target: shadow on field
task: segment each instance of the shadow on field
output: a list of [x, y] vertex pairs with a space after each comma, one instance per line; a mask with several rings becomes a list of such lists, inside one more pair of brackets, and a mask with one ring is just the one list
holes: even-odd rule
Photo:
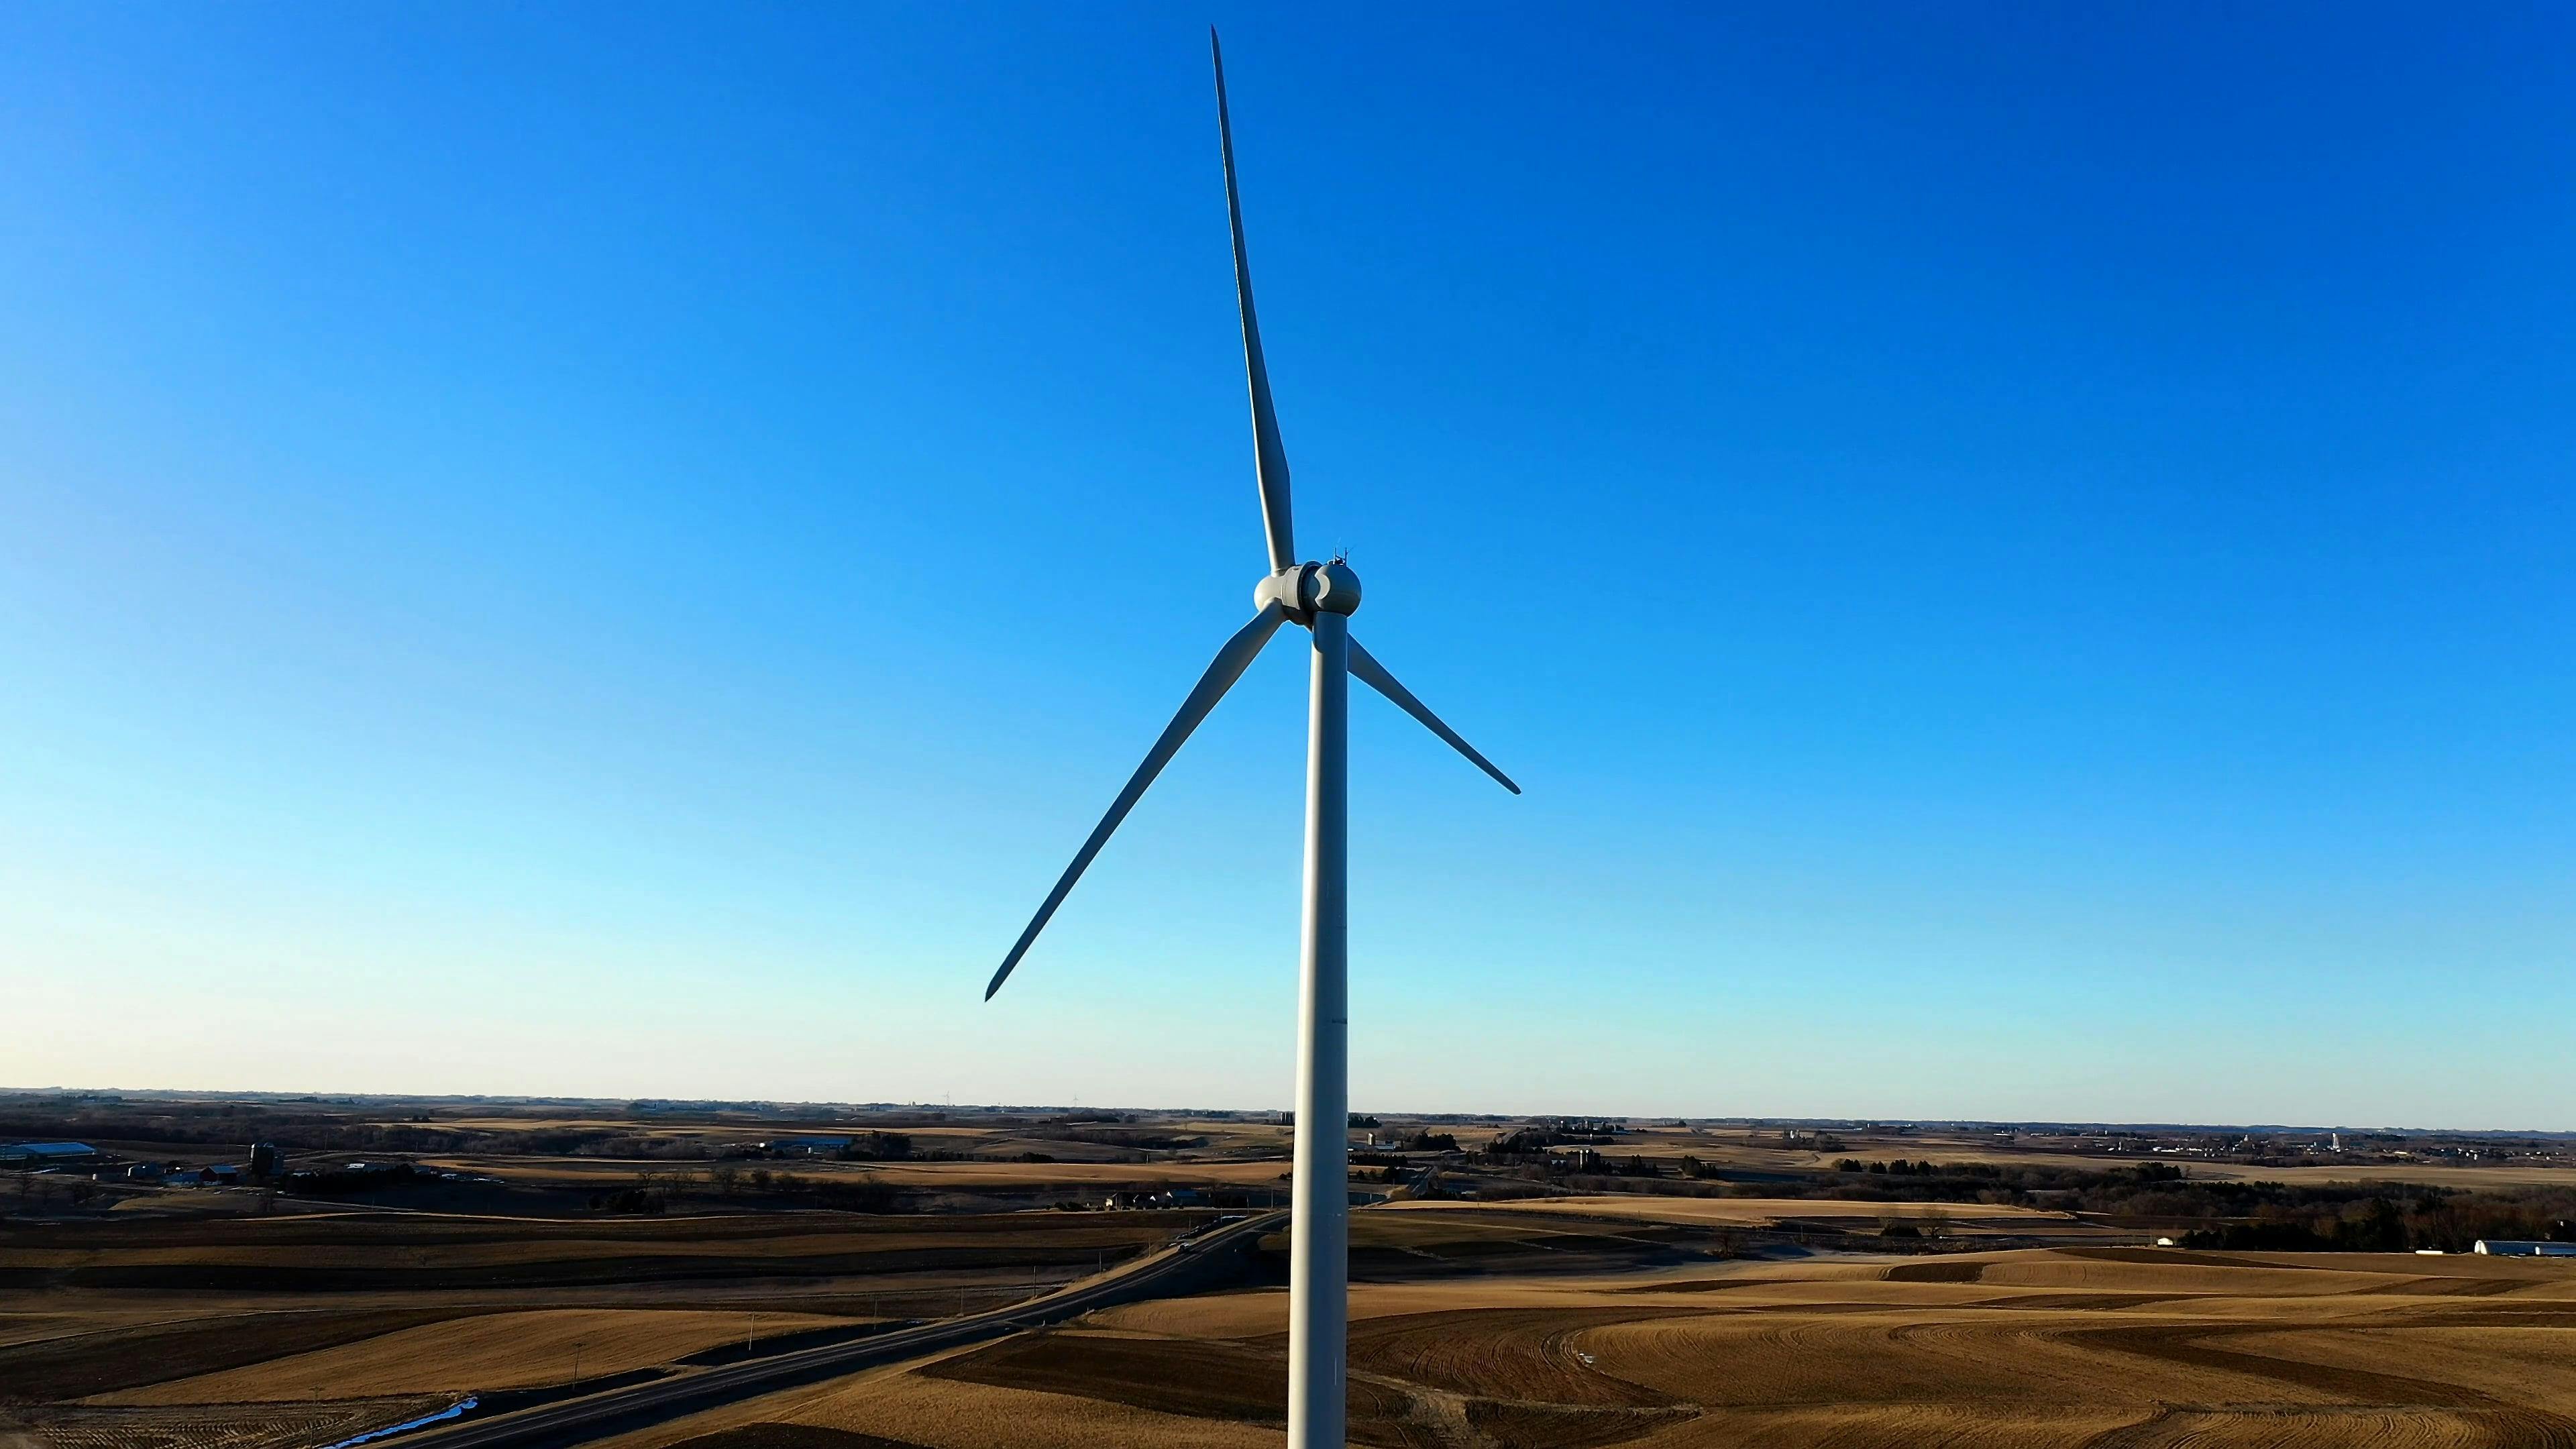
[[781, 1423], [764, 1423], [741, 1426], [678, 1442], [669, 1449], [926, 1449], [912, 1442], [841, 1429]]

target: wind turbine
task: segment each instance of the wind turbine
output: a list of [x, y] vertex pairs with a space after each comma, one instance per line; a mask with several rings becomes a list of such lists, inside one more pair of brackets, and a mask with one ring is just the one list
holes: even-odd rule
[[1256, 473], [1270, 568], [1253, 591], [1257, 612], [1221, 649], [1021, 934], [986, 988], [987, 1001], [1001, 987], [1098, 852], [1174, 755], [1284, 623], [1303, 626], [1311, 637], [1308, 771], [1304, 854], [1298, 1071], [1293, 1168], [1288, 1423], [1290, 1449], [1344, 1449], [1347, 1270], [1346, 706], [1352, 674], [1388, 698], [1516, 796], [1520, 788], [1413, 695], [1347, 631], [1361, 597], [1359, 579], [1343, 560], [1299, 562], [1292, 541], [1289, 474], [1260, 343], [1243, 231], [1220, 50], [1210, 31], [1226, 189], [1254, 435]]

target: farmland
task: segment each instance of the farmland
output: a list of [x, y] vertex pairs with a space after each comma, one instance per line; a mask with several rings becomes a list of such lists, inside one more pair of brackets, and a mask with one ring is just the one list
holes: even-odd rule
[[[2576, 1264], [2426, 1251], [2474, 1233], [2548, 1236], [2576, 1215], [2576, 1177], [2555, 1139], [2295, 1138], [2283, 1133], [1390, 1117], [1353, 1123], [1352, 1425], [1355, 1443], [1470, 1446], [2542, 1444], [2576, 1444]], [[0, 1181], [0, 1447], [272, 1448], [325, 1444], [469, 1402], [483, 1415], [569, 1402], [1010, 1305], [1172, 1255], [1175, 1239], [1279, 1200], [1289, 1132], [1269, 1116], [735, 1105], [51, 1098], [0, 1100], [21, 1135], [86, 1143], [97, 1160]], [[982, 1445], [1278, 1443], [1284, 1397], [1284, 1240], [1247, 1224], [1244, 1251], [1185, 1287], [1074, 1318], [603, 1432], [626, 1449], [961, 1449]], [[278, 1144], [276, 1168], [254, 1179], [231, 1170], [254, 1141]]]
[[[1353, 1292], [1353, 1438], [1369, 1444], [1911, 1445], [1932, 1442], [2039, 1445], [2576, 1444], [2576, 1274], [2534, 1261], [2365, 1256], [2327, 1269], [2300, 1255], [2193, 1255], [2135, 1249], [2053, 1249], [1961, 1254], [1931, 1260], [1809, 1259], [1732, 1263], [1673, 1277], [1500, 1275], [1459, 1283], [1362, 1283]], [[1274, 1442], [1283, 1411], [1281, 1298], [1265, 1290], [1122, 1309], [1055, 1333], [1023, 1336], [923, 1365], [744, 1404], [617, 1441], [629, 1449], [718, 1444], [757, 1425], [792, 1425], [924, 1446]]]

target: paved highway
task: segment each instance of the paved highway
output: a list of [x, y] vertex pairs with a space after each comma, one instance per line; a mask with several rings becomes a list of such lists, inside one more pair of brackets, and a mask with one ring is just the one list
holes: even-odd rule
[[1180, 1289], [1204, 1275], [1211, 1257], [1286, 1226], [1288, 1213], [1272, 1211], [1204, 1232], [1184, 1246], [1163, 1249], [1110, 1273], [1007, 1308], [955, 1317], [875, 1336], [692, 1373], [491, 1418], [423, 1429], [382, 1441], [393, 1449], [554, 1449], [628, 1431], [724, 1403], [903, 1360]]

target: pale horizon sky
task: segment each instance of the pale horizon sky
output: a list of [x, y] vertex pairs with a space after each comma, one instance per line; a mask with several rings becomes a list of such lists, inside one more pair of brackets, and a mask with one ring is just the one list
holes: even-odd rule
[[1248, 601], [1262, 564], [1205, 45], [1223, 27], [1249, 238], [1305, 551], [1348, 547], [1368, 589], [1356, 634], [1528, 791], [1511, 799], [1375, 697], [1353, 698], [1353, 1103], [1388, 1110], [2576, 1129], [2576, 407], [2576, 19], [2558, 12], [2305, 6], [2103, 14], [1864, 6], [1525, 12], [909, 6], [336, 8], [285, 3], [201, 11], [19, 7], [0, 29], [0, 859], [0, 1081], [137, 1088], [1284, 1107], [1291, 1096], [1304, 669], [1277, 645], [1182, 752], [993, 1003], [982, 983]]
[[[1053, 1112], [1183, 1116], [1274, 1114], [1285, 1109], [1188, 1103], [1078, 1102], [979, 1103], [941, 1100], [828, 1101], [758, 1098], [670, 1098], [605, 1095], [427, 1094], [364, 1092], [299, 1092], [292, 1089], [198, 1089], [0, 1085], [0, 1094], [115, 1096], [131, 1101], [263, 1101], [278, 1104], [413, 1103], [462, 1107], [575, 1105], [623, 1109], [641, 1101], [662, 1104], [673, 1110], [756, 1107], [784, 1114], [807, 1108], [890, 1113], [1004, 1115]], [[2311, 1122], [2172, 1122], [2088, 1119], [1938, 1118], [1856, 1114], [1841, 1116], [1737, 1116], [1533, 1110], [1520, 1112], [1418, 1109], [1379, 1105], [1353, 1108], [1353, 1114], [1382, 1116], [1391, 1121], [1484, 1118], [1506, 1121], [1552, 1118], [1623, 1120], [1640, 1125], [1655, 1125], [1685, 1116], [1696, 1125], [1866, 1126], [2140, 1129], [2424, 1133], [2551, 1137], [2576, 1135], [2570, 1128], [2464, 1128], [2419, 1124]]]

